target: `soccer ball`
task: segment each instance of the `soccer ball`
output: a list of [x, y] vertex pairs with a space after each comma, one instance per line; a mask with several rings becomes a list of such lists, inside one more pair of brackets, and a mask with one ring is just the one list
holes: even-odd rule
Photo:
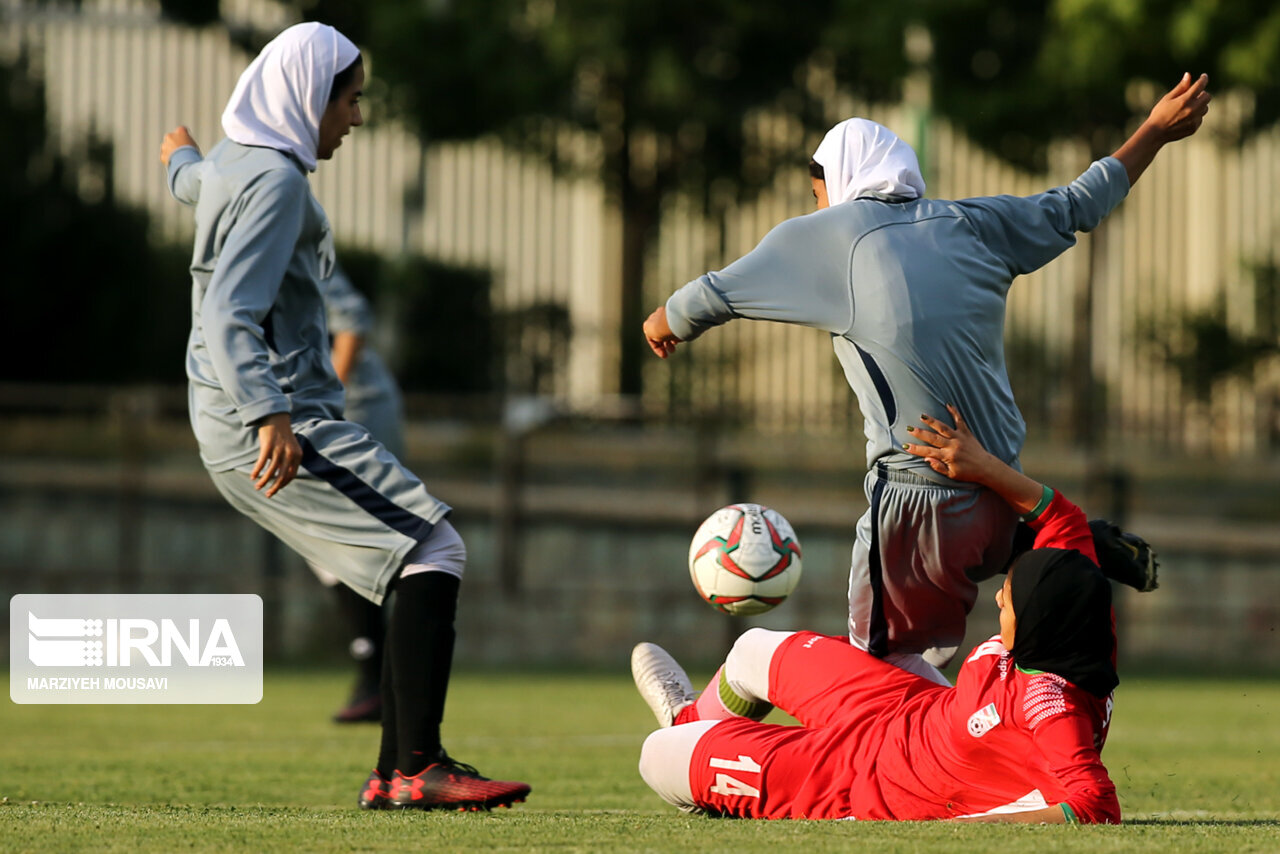
[[722, 507], [704, 521], [693, 538], [689, 554], [690, 573], [694, 586], [703, 599], [722, 612], [736, 616], [749, 616], [763, 613], [783, 602], [795, 588], [801, 576], [801, 547], [790, 524], [780, 513], [757, 504], [743, 503]]

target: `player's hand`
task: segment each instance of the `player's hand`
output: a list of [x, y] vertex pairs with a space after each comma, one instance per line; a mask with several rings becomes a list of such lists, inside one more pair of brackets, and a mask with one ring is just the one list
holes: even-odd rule
[[659, 358], [667, 358], [682, 341], [672, 333], [666, 318], [665, 306], [658, 306], [644, 322], [643, 329], [648, 345]]
[[1199, 128], [1207, 112], [1212, 96], [1207, 90], [1209, 75], [1203, 74], [1193, 80], [1189, 73], [1185, 73], [1178, 84], [1161, 98], [1151, 111], [1146, 123], [1157, 131], [1162, 142], [1171, 142], [1194, 134]]
[[255, 481], [255, 489], [260, 490], [269, 486], [265, 494], [269, 499], [296, 477], [302, 456], [302, 450], [292, 430], [288, 413], [276, 413], [265, 418], [258, 424], [258, 436], [260, 447], [260, 454], [250, 474]]
[[947, 408], [955, 422], [955, 428], [927, 415], [920, 416], [924, 427], [908, 426], [907, 431], [922, 442], [905, 444], [903, 448], [908, 453], [925, 458], [932, 469], [956, 481], [986, 483], [993, 471], [1005, 465], [987, 451], [969, 429], [960, 412], [948, 403]]
[[172, 153], [179, 148], [186, 146], [195, 147], [198, 151], [199, 147], [185, 126], [179, 126], [174, 130], [168, 133], [163, 137], [160, 155], [161, 162], [167, 167]]

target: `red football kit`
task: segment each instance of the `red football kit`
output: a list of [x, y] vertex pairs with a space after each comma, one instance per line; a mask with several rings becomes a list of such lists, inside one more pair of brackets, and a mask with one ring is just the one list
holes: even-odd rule
[[[695, 802], [708, 809], [743, 817], [770, 818], [922, 820], [1035, 809], [1063, 803], [1067, 819], [1088, 823], [1120, 823], [1121, 815], [1115, 789], [1099, 756], [1110, 724], [1112, 697], [1099, 698], [1053, 674], [1018, 670], [997, 636], [978, 646], [963, 663], [953, 688], [944, 687], [891, 665], [849, 645], [846, 639], [801, 632], [784, 641], [772, 658], [769, 673], [769, 700], [801, 721], [802, 727], [783, 727], [734, 718], [718, 723], [700, 739], [692, 755], [689, 778]], [[1033, 525], [1038, 528], [1035, 546], [1074, 549], [1097, 560], [1084, 513], [1059, 493]]]

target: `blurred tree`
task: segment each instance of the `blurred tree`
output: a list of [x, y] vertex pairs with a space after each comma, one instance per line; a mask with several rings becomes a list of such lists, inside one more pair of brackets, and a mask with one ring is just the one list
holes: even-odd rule
[[1215, 390], [1224, 379], [1237, 377], [1252, 381], [1259, 366], [1280, 352], [1277, 307], [1280, 302], [1280, 267], [1267, 261], [1246, 264], [1253, 277], [1253, 310], [1249, 317], [1251, 332], [1230, 321], [1224, 289], [1218, 289], [1216, 298], [1207, 306], [1200, 308], [1184, 308], [1165, 320], [1146, 319], [1140, 327], [1141, 335], [1176, 373], [1185, 394], [1204, 406], [1210, 405]]
[[[1110, 153], [1137, 112], [1129, 83], [1141, 79], [1169, 87], [1183, 70], [1209, 70], [1217, 87], [1242, 87], [1255, 93], [1246, 133], [1280, 118], [1280, 7], [1266, 0], [907, 0], [874, 6], [849, 0], [817, 0], [801, 5], [781, 0], [707, 0], [695, 4], [666, 0], [391, 0], [357, 4], [339, 0], [278, 0], [306, 18], [333, 23], [367, 49], [393, 104], [425, 140], [468, 139], [490, 133], [571, 166], [563, 129], [584, 129], [602, 143], [593, 167], [623, 213], [620, 392], [639, 392], [644, 349], [638, 327], [644, 315], [644, 271], [664, 202], [675, 192], [693, 193], [712, 209], [758, 190], [784, 164], [803, 162], [807, 130], [826, 128], [821, 99], [839, 87], [869, 99], [896, 98], [913, 67], [903, 50], [905, 32], [927, 32], [932, 107], [998, 156], [1029, 168], [1042, 168], [1053, 140], [1081, 139], [1094, 155]], [[1097, 430], [1097, 386], [1086, 369], [1073, 396], [1074, 431], [1081, 444], [1094, 444]], [[1092, 275], [1080, 282], [1072, 364], [1089, 365]], [[201, 21], [218, 0], [164, 0], [165, 13], [179, 20]], [[770, 137], [750, 120], [772, 107], [792, 118]], [[1100, 249], [1097, 239], [1091, 242], [1091, 266]]]
[[220, 0], [158, 0], [162, 15], [169, 20], [193, 26], [200, 26], [214, 23], [220, 20]]
[[572, 334], [572, 318], [568, 306], [559, 302], [542, 301], [503, 312], [499, 318], [499, 340], [505, 350], [503, 361], [504, 366], [503, 389], [510, 394], [552, 396], [563, 387], [567, 365], [566, 357]]
[[498, 355], [491, 296], [492, 277], [489, 271], [449, 265], [419, 256], [406, 256], [384, 265], [382, 294], [390, 299], [394, 311], [404, 333], [397, 347], [396, 370], [405, 390], [445, 394], [474, 394], [493, 391], [500, 383]]
[[1273, 84], [1280, 74], [1280, 6], [1268, 0], [1197, 1], [1193, 0], [970, 0], [907, 0], [894, 11], [928, 30], [933, 47], [930, 63], [933, 107], [978, 142], [1005, 159], [1028, 168], [1043, 169], [1049, 143], [1072, 138], [1087, 143], [1094, 157], [1110, 153], [1126, 137], [1126, 126], [1151, 105], [1133, 102], [1132, 81], [1151, 81], [1162, 92], [1173, 86], [1184, 71], [1209, 73], [1215, 91], [1234, 89], [1250, 93], [1254, 106], [1243, 132], [1271, 126], [1280, 116], [1280, 90]]
[[494, 316], [491, 297], [492, 275], [486, 270], [446, 264], [414, 254], [392, 259], [379, 252], [348, 246], [339, 246], [336, 256], [355, 287], [367, 297], [378, 316], [391, 316], [400, 334], [393, 352], [383, 352], [404, 391], [444, 395], [486, 394], [501, 388], [501, 335], [494, 330], [502, 321]]
[[[304, 16], [338, 24], [367, 46], [398, 110], [426, 140], [463, 139], [494, 133], [516, 146], [550, 155], [560, 165], [595, 169], [623, 215], [619, 391], [630, 394], [640, 391], [644, 347], [639, 328], [647, 310], [643, 292], [645, 260], [652, 246], [664, 202], [677, 192], [691, 193], [711, 209], [761, 188], [784, 163], [800, 170], [807, 157], [806, 130], [824, 126], [814, 80], [824, 74], [855, 82], [852, 88], [866, 97], [892, 97], [905, 70], [900, 20], [852, 0], [814, 0], [801, 6], [785, 0], [707, 0], [694, 4], [672, 0], [394, 0], [360, 5], [330, 0], [304, 0], [299, 6]], [[566, 128], [586, 131], [601, 142], [595, 162], [575, 164], [564, 145]], [[764, 109], [781, 107], [791, 122], [769, 135], [749, 121]]]
[[1215, 457], [1225, 455], [1228, 449], [1217, 439], [1230, 431], [1220, 422], [1228, 415], [1214, 403], [1226, 382], [1232, 379], [1242, 380], [1251, 390], [1262, 422], [1273, 426], [1268, 432], [1274, 442], [1277, 406], [1276, 389], [1258, 385], [1259, 380], [1271, 374], [1260, 370], [1280, 354], [1280, 341], [1275, 336], [1276, 266], [1269, 264], [1254, 265], [1255, 303], [1259, 311], [1243, 324], [1230, 320], [1225, 292], [1220, 290], [1212, 302], [1200, 308], [1184, 308], [1163, 319], [1147, 318], [1138, 325], [1139, 338], [1175, 372], [1188, 406], [1183, 428], [1203, 443], [1201, 451]]
[[[1173, 86], [1184, 71], [1209, 73], [1215, 91], [1234, 89], [1251, 95], [1252, 110], [1241, 127], [1214, 129], [1243, 137], [1280, 119], [1280, 7], [1271, 0], [1126, 0], [907, 0], [888, 8], [927, 31], [931, 39], [931, 99], [933, 108], [981, 145], [1010, 162], [1032, 169], [1044, 169], [1049, 144], [1061, 140], [1079, 140], [1095, 159], [1113, 151], [1150, 104], [1134, 101], [1134, 81], [1150, 81], [1162, 92]], [[1091, 372], [1093, 273], [1101, 253], [1103, 233], [1090, 239], [1089, 271], [1077, 287], [1071, 363], [1081, 369], [1072, 371], [1072, 434], [1086, 448], [1097, 444], [1104, 405]]]
[[1233, 376], [1251, 380], [1259, 363], [1280, 349], [1273, 338], [1238, 332], [1227, 320], [1225, 299], [1219, 298], [1209, 307], [1196, 310], [1187, 310], [1176, 316], [1171, 327], [1153, 327], [1144, 332], [1163, 358], [1176, 372], [1184, 391], [1201, 404], [1210, 404], [1214, 390], [1222, 380]]
[[0, 65], [0, 143], [0, 252], [6, 260], [6, 284], [0, 331], [8, 356], [0, 365], [0, 379], [37, 382], [138, 381], [181, 381], [189, 306], [187, 265], [190, 251], [162, 251], [149, 246], [147, 215], [117, 204], [113, 196], [111, 145], [91, 136], [69, 155], [61, 154], [47, 132], [44, 86], [29, 70], [25, 56]]

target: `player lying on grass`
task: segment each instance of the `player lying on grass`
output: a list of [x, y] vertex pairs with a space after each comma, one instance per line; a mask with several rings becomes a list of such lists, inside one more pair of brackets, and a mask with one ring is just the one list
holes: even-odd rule
[[[1099, 756], [1110, 724], [1116, 675], [1114, 621], [1109, 583], [1096, 565], [1093, 540], [1083, 513], [1064, 496], [1016, 471], [983, 449], [953, 407], [954, 429], [926, 416], [904, 449], [958, 480], [989, 486], [1038, 531], [1034, 547], [1016, 560], [997, 595], [1000, 633], [976, 648], [961, 667], [954, 687], [945, 687], [884, 662], [838, 638], [812, 633], [752, 629], [741, 636], [707, 689], [696, 699], [686, 674], [666, 652], [652, 644], [637, 645], [631, 661], [637, 686], [663, 726], [644, 743], [640, 764], [641, 776], [664, 800], [685, 810], [754, 818], [929, 820], [949, 818], [985, 821], [1118, 823], [1121, 817], [1115, 789]], [[760, 723], [774, 705], [799, 719], [801, 727]]]
[[359, 792], [361, 808], [482, 809], [523, 800], [531, 788], [522, 782], [492, 781], [446, 754], [440, 732], [454, 648], [456, 603], [466, 560], [465, 544], [446, 518], [451, 510], [364, 427], [343, 418], [343, 388], [333, 367], [320, 286], [334, 271], [333, 239], [327, 216], [311, 192], [307, 174], [332, 157], [348, 132], [363, 123], [359, 105], [365, 74], [358, 48], [332, 27], [310, 22], [290, 27], [268, 43], [241, 76], [221, 118], [226, 135], [204, 159], [184, 126], [165, 136], [161, 150], [173, 196], [194, 208], [196, 233], [192, 261], [192, 328], [187, 356], [191, 420], [204, 464], [219, 491], [233, 507], [375, 604], [395, 592], [384, 648], [382, 736], [377, 765]]
[[916, 412], [945, 418], [944, 402], [959, 405], [985, 449], [1016, 468], [1026, 432], [1007, 375], [1004, 347], [1005, 300], [1016, 277], [1040, 269], [1075, 244], [1077, 232], [1091, 231], [1118, 205], [1164, 146], [1195, 133], [1209, 108], [1208, 78], [1187, 75], [1152, 108], [1144, 123], [1113, 154], [1094, 163], [1071, 184], [1027, 197], [997, 196], [951, 201], [927, 198], [915, 151], [887, 128], [858, 117], [836, 124], [814, 153], [811, 176], [819, 211], [778, 224], [752, 251], [720, 271], [707, 273], [678, 290], [644, 322], [643, 331], [653, 352], [664, 359], [711, 328], [742, 318], [798, 324], [827, 332], [864, 418], [868, 467], [864, 485], [869, 506], [857, 524], [848, 585], [850, 639], [857, 646], [946, 685], [936, 667], [947, 666], [963, 638], [966, 617], [977, 598], [977, 583], [1002, 571], [1010, 558], [1016, 519], [999, 498], [901, 451]]

